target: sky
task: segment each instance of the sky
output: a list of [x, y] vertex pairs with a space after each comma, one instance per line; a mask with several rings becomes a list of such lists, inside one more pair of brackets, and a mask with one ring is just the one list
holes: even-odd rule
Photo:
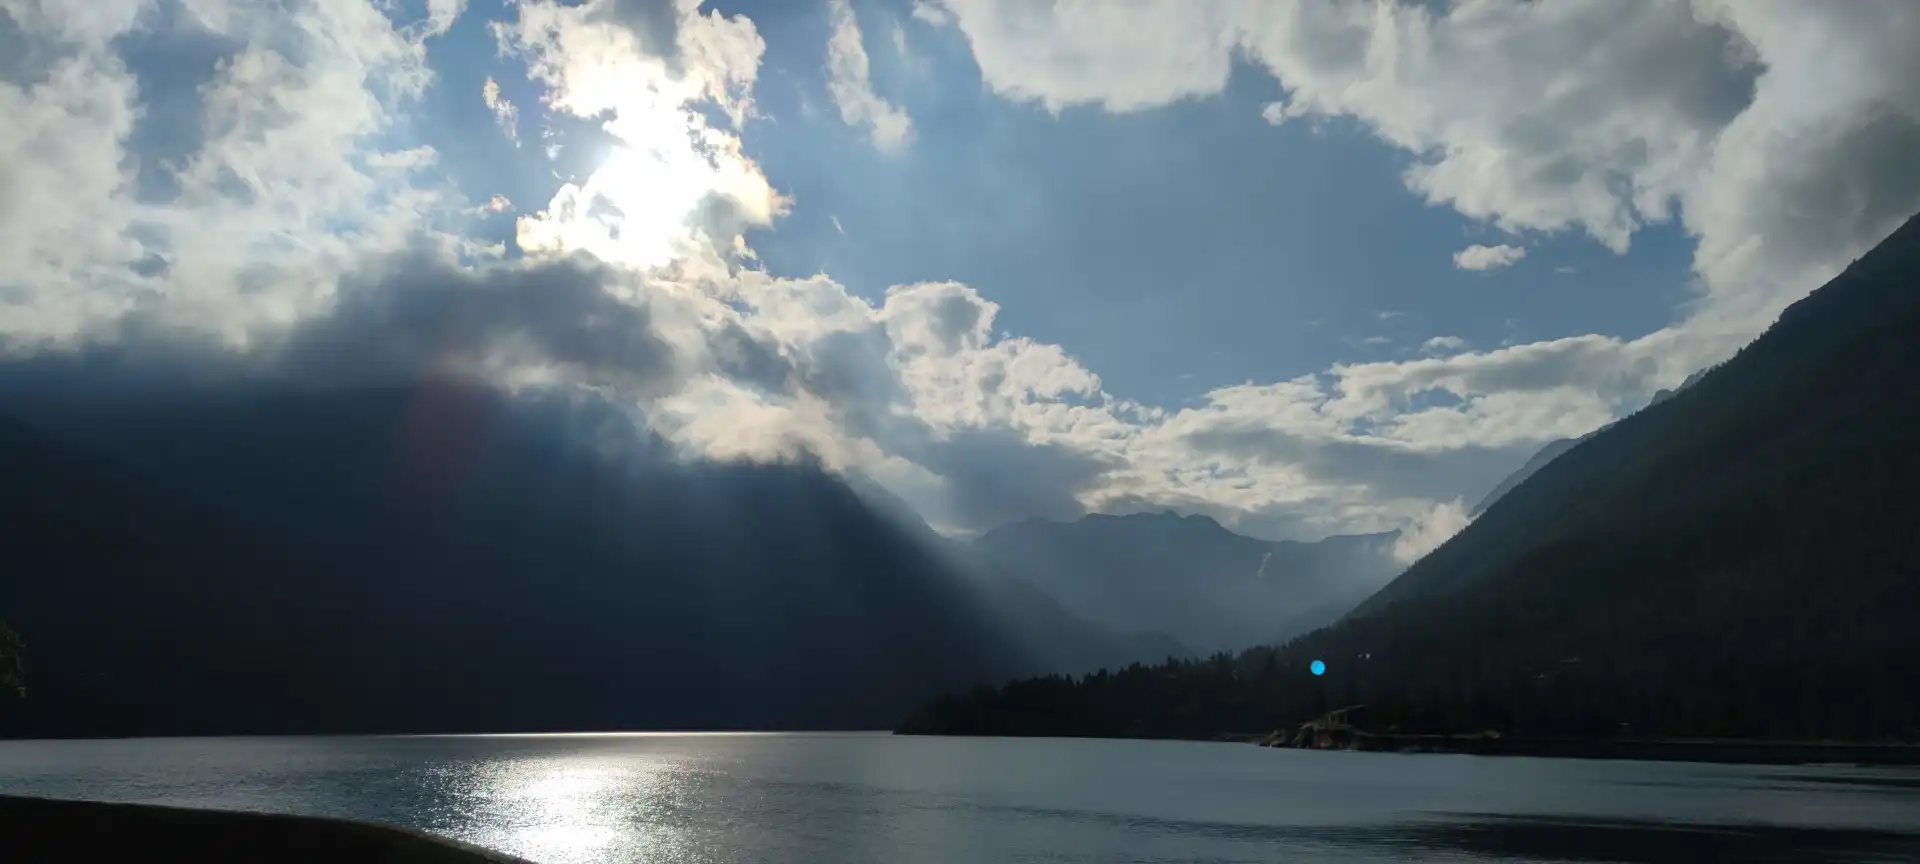
[[1920, 207], [1920, 6], [1905, 0], [1668, 0], [1406, 0], [714, 0], [0, 0], [0, 349], [13, 357], [94, 349], [197, 351], [280, 373], [327, 377], [447, 367], [516, 388], [588, 388], [617, 401], [689, 459], [819, 459], [831, 469], [879, 483], [942, 531], [962, 536], [1013, 520], [1176, 509], [1274, 540], [1401, 529], [1401, 555], [1413, 558], [1465, 526], [1470, 505], [1546, 442], [1595, 430], [1734, 351]]

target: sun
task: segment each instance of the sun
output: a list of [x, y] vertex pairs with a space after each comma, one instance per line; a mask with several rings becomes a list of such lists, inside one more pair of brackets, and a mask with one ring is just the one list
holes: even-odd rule
[[520, 243], [524, 250], [562, 252], [582, 250], [608, 262], [638, 269], [661, 267], [678, 258], [698, 236], [691, 219], [708, 196], [722, 192], [722, 171], [695, 145], [698, 118], [680, 110], [628, 114], [608, 122], [605, 128], [621, 142], [583, 183], [562, 186], [545, 212], [520, 220]]

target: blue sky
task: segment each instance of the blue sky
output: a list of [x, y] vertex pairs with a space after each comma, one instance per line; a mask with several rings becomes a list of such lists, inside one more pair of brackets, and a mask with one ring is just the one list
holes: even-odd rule
[[[1003, 328], [1062, 346], [1100, 374], [1110, 393], [1162, 405], [1180, 405], [1218, 386], [1307, 375], [1339, 362], [1405, 358], [1435, 336], [1454, 336], [1481, 348], [1593, 333], [1635, 338], [1670, 324], [1691, 283], [1691, 243], [1675, 226], [1647, 231], [1624, 257], [1579, 234], [1532, 238], [1526, 259], [1511, 267], [1478, 272], [1453, 268], [1452, 255], [1466, 245], [1516, 243], [1514, 236], [1408, 193], [1399, 176], [1411, 159], [1351, 122], [1273, 126], [1261, 118], [1261, 107], [1281, 95], [1273, 76], [1240, 61], [1223, 95], [1126, 115], [1075, 107], [1059, 114], [998, 98], [985, 87], [962, 33], [912, 18], [910, 3], [857, 3], [875, 91], [907, 111], [918, 133], [913, 147], [881, 158], [834, 112], [824, 73], [830, 21], [825, 3], [718, 2], [706, 8], [754, 19], [767, 43], [755, 119], [741, 133], [747, 152], [797, 204], [788, 218], [748, 236], [767, 270], [784, 275], [829, 274], [857, 294], [876, 299], [890, 285], [949, 279], [969, 284], [1001, 305]], [[492, 115], [475, 95], [490, 76], [520, 104], [537, 92], [513, 62], [500, 60], [485, 23], [505, 5], [476, 2], [444, 40], [430, 44], [438, 77], [434, 145], [450, 163], [472, 161], [458, 179], [469, 197], [544, 203], [558, 184], [543, 153], [490, 134]], [[591, 125], [582, 123], [576, 137], [593, 141]]]
[[[1484, 0], [1370, 5], [1304, 0], [1081, 4], [993, 0], [519, 0], [353, 0], [281, 7], [222, 0], [103, 0], [86, 15], [65, 4], [8, 5], [1, 14], [0, 108], [18, 121], [1, 136], [0, 342], [17, 354], [166, 335], [265, 365], [305, 327], [379, 304], [451, 304], [443, 314], [492, 323], [461, 341], [436, 333], [436, 359], [515, 386], [590, 386], [614, 394], [690, 458], [786, 459], [802, 449], [888, 488], [941, 529], [961, 534], [1013, 519], [1172, 508], [1269, 538], [1402, 529], [1412, 557], [1465, 524], [1467, 506], [1547, 441], [1592, 430], [1735, 349], [1920, 205], [1919, 11], [1905, 3], [1779, 4]], [[389, 315], [355, 323], [370, 345], [413, 358], [407, 340]], [[603, 301], [620, 304], [632, 326], [608, 332]], [[597, 284], [594, 303], [541, 286]], [[421, 294], [453, 273], [474, 291]], [[1847, 44], [1860, 63], [1830, 64], [1830, 44]]]

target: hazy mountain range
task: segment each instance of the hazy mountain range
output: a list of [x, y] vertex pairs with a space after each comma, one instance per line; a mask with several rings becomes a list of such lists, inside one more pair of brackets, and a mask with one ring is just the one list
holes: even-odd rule
[[1397, 533], [1332, 537], [1318, 542], [1263, 541], [1232, 533], [1207, 516], [1162, 513], [1121, 516], [1092, 515], [1073, 522], [1025, 521], [992, 529], [971, 544], [972, 551], [1006, 574], [1038, 586], [1078, 615], [1126, 632], [1164, 632], [1200, 653], [1283, 640], [1334, 620], [1386, 583], [1401, 569], [1391, 553]]

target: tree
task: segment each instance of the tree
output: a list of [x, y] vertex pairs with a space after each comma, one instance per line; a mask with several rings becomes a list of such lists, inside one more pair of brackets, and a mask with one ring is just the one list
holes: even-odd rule
[[24, 646], [19, 637], [4, 621], [0, 621], [0, 688], [11, 689], [24, 697], [24, 666], [21, 656]]

